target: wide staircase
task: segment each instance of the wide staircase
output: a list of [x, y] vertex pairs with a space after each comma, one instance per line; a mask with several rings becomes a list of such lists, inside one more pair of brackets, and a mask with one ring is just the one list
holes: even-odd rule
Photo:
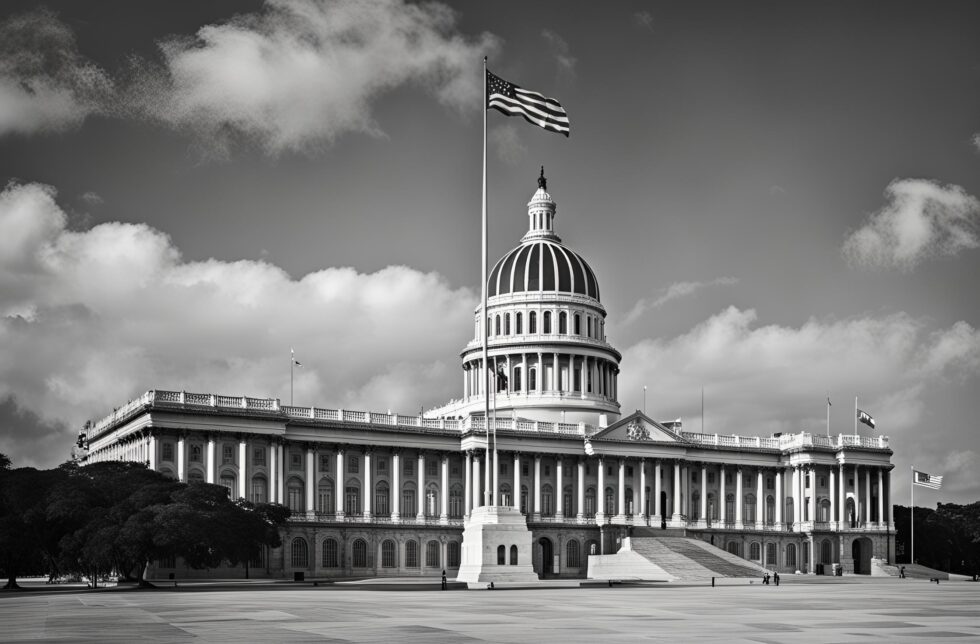
[[658, 566], [671, 576], [681, 580], [709, 579], [713, 577], [760, 577], [767, 571], [763, 567], [727, 552], [702, 540], [686, 537], [683, 530], [652, 530], [648, 528], [634, 529], [631, 540], [631, 550]]

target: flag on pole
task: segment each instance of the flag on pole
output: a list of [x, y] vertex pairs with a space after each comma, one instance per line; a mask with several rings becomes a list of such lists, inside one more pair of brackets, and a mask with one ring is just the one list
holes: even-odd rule
[[862, 410], [858, 409], [857, 412], [857, 420], [867, 425], [872, 428], [875, 428], [875, 419], [870, 415]]
[[295, 359], [295, 355], [293, 350], [291, 348], [291, 355], [292, 363], [297, 366], [303, 366], [302, 363]]
[[831, 406], [832, 406], [831, 400], [828, 395], [827, 399], [827, 403], [828, 407]]
[[927, 473], [913, 470], [913, 484], [932, 489], [940, 489], [942, 484], [943, 476], [931, 475]]
[[566, 111], [556, 99], [546, 97], [539, 93], [523, 89], [516, 85], [506, 81], [487, 71], [486, 80], [487, 109], [494, 108], [508, 116], [521, 115], [529, 122], [544, 129], [569, 136], [569, 122]]

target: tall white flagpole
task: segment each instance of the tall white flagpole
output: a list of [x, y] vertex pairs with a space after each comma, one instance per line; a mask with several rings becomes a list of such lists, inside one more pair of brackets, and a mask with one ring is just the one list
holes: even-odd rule
[[484, 416], [486, 432], [486, 462], [484, 504], [490, 506], [491, 479], [490, 450], [490, 375], [488, 359], [488, 326], [487, 309], [488, 295], [487, 291], [488, 253], [487, 198], [487, 59], [484, 55], [483, 94], [483, 151], [482, 174], [482, 246], [481, 281], [482, 303], [481, 316], [483, 373], [485, 412]]
[[914, 564], [915, 560], [914, 559], [914, 481], [915, 477], [914, 470], [914, 464], [911, 467], [910, 492], [910, 525], [911, 543], [910, 564]]
[[291, 347], [290, 368], [290, 406], [293, 406], [293, 371], [295, 362], [293, 349]]
[[830, 436], [830, 412], [831, 404], [830, 399], [828, 394], [827, 399], [827, 418], [826, 423], [827, 433], [828, 439]]
[[856, 395], [855, 400], [854, 425], [854, 435], [858, 435], [857, 418], [858, 402], [858, 398]]

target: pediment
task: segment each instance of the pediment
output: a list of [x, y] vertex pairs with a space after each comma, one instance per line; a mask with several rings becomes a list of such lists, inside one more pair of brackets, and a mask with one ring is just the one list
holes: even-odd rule
[[678, 433], [660, 423], [649, 418], [641, 412], [637, 411], [609, 426], [590, 436], [590, 440], [604, 440], [643, 443], [669, 443], [674, 444], [687, 442]]

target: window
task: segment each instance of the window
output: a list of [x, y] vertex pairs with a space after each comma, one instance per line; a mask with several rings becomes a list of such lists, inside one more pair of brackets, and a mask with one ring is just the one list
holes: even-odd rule
[[253, 465], [260, 466], [264, 466], [266, 463], [266, 452], [265, 448], [261, 447], [253, 448]]
[[506, 546], [500, 544], [497, 549], [497, 565], [506, 565]]
[[585, 501], [585, 506], [584, 513], [586, 517], [594, 517], [596, 513], [596, 490], [593, 486], [586, 490]]
[[317, 511], [322, 514], [331, 514], [335, 512], [334, 503], [334, 488], [333, 483], [328, 479], [324, 478], [319, 481], [317, 489]]
[[328, 454], [319, 454], [319, 472], [325, 473], [330, 471], [330, 466], [331, 456]]
[[221, 474], [219, 481], [220, 485], [227, 489], [230, 497], [234, 499], [238, 497], [236, 486], [236, 480], [234, 474], [227, 472]]
[[390, 515], [389, 502], [389, 487], [387, 483], [383, 481], [376, 484], [375, 497], [375, 504], [374, 511], [376, 515], [382, 516], [386, 516]]
[[755, 561], [761, 561], [761, 547], [759, 542], [752, 542], [750, 545], [750, 560]]
[[300, 537], [297, 537], [292, 540], [291, 547], [291, 567], [296, 568], [308, 568], [308, 546], [306, 540]]
[[797, 562], [797, 552], [796, 545], [792, 543], [786, 545], [786, 558], [785, 565], [790, 568], [795, 570]]
[[302, 470], [302, 455], [299, 453], [290, 453], [290, 470]]
[[826, 485], [825, 477], [821, 476], [818, 481], [818, 485], [821, 487], [825, 487]]
[[697, 482], [698, 478], [698, 473], [695, 471], [691, 471], [691, 481], [693, 482]]
[[558, 319], [558, 334], [567, 334], [567, 313], [560, 311]]
[[430, 459], [426, 461], [427, 472], [427, 476], [433, 477], [438, 476], [438, 460]]
[[406, 476], [414, 476], [414, 462], [411, 458], [406, 458], [403, 470]]
[[575, 335], [581, 335], [581, 319], [580, 315], [576, 313], [573, 318], [573, 329]]
[[554, 497], [552, 485], [547, 484], [542, 488], [541, 511], [542, 516], [553, 516], [555, 512], [554, 507]]
[[377, 472], [380, 474], [387, 473], [387, 458], [379, 458], [377, 461]]
[[438, 498], [437, 489], [434, 487], [430, 487], [426, 492], [426, 500], [425, 515], [428, 517], [433, 517], [438, 516], [439, 512], [438, 507]]
[[522, 392], [522, 368], [519, 366], [515, 366], [513, 370], [513, 376], [512, 387], [515, 392]]
[[190, 445], [190, 462], [200, 462], [202, 459], [202, 449], [200, 445]]
[[419, 560], [418, 543], [413, 540], [409, 540], [406, 544], [405, 548], [406, 552], [406, 568], [419, 568]]
[[529, 474], [529, 461], [525, 460], [524, 459], [521, 463], [522, 475], [524, 476], [528, 476]]
[[749, 494], [744, 497], [743, 521], [750, 523], [755, 521], [756, 513], [756, 498], [754, 494]]
[[776, 557], [776, 544], [771, 542], [766, 544], [766, 565], [770, 566], [774, 566], [777, 564]]
[[396, 559], [395, 554], [396, 550], [396, 546], [395, 542], [389, 539], [384, 541], [382, 544], [382, 568], [396, 568]]
[[531, 391], [537, 391], [537, 368], [529, 368], [528, 373], [528, 389]]
[[573, 496], [571, 486], [565, 486], [563, 493], [562, 506], [564, 516], [574, 516], [573, 505]]
[[359, 458], [356, 456], [348, 456], [347, 463], [347, 469], [348, 473], [353, 474], [357, 474], [359, 471]]
[[447, 557], [448, 561], [447, 564], [449, 568], [458, 568], [460, 564], [461, 556], [460, 542], [453, 541], [448, 543], [447, 548]]
[[769, 489], [773, 489], [774, 487], [774, 479], [771, 477], [767, 477], [766, 480], [766, 488]]
[[587, 317], [587, 333], [588, 337], [592, 337], [592, 321], [591, 317]]
[[163, 557], [157, 561], [158, 567], [164, 569], [176, 569], [176, 557], [172, 555], [168, 557]]
[[551, 311], [546, 311], [543, 313], [542, 330], [544, 334], [551, 334]]
[[501, 463], [499, 467], [500, 473], [502, 475], [507, 475], [508, 471], [508, 468], [507, 463]]
[[305, 511], [304, 502], [303, 486], [302, 482], [295, 478], [290, 478], [287, 484], [287, 506], [292, 512], [299, 513]]
[[515, 334], [522, 334], [522, 313], [518, 312], [515, 316]]
[[551, 469], [550, 465], [545, 464], [543, 470], [544, 468], [544, 476], [550, 476], [551, 474]]
[[510, 320], [511, 318], [510, 314], [504, 314], [504, 335], [511, 335], [511, 325]]
[[345, 513], [348, 515], [360, 515], [360, 496], [358, 487], [349, 485], [345, 489]]
[[634, 475], [634, 471], [633, 466], [627, 466], [626, 469], [626, 476], [632, 478]]
[[742, 543], [734, 541], [730, 541], [727, 545], [727, 551], [731, 554], [741, 557], [742, 555]]
[[335, 568], [339, 567], [338, 544], [334, 538], [326, 538], [322, 545], [322, 565], [326, 568]]
[[161, 458], [163, 461], [172, 462], [174, 459], [174, 447], [172, 443], [162, 443], [162, 454]]
[[713, 472], [709, 472], [708, 475], [708, 483], [710, 484], [714, 484], [715, 482], [715, 473]]
[[224, 445], [222, 448], [222, 464], [229, 464], [234, 462], [234, 454], [233, 447], [229, 445]]
[[402, 516], [416, 516], [416, 494], [414, 488], [407, 485], [403, 490], [402, 494], [401, 513]]
[[528, 327], [528, 331], [531, 335], [537, 333], [537, 328], [536, 330], [537, 322], [537, 317], [536, 312], [533, 311], [529, 313]]
[[352, 567], [357, 568], [366, 568], [368, 564], [367, 559], [367, 545], [365, 540], [358, 538], [353, 542], [352, 549]]
[[605, 513], [610, 514], [615, 514], [616, 512], [614, 490], [610, 487], [605, 488], [605, 505], [604, 509]]
[[577, 568], [581, 566], [581, 562], [579, 542], [573, 539], [566, 543], [566, 566], [570, 568]]
[[264, 477], [257, 476], [252, 479], [251, 499], [253, 503], [265, 503], [267, 500], [267, 485]]
[[427, 543], [425, 565], [429, 568], [437, 568], [441, 567], [440, 561], [441, 559], [440, 546], [439, 541], [431, 540]]
[[463, 516], [464, 508], [463, 489], [457, 485], [450, 490], [449, 503], [449, 516], [455, 518], [460, 518]]
[[518, 565], [518, 549], [516, 545], [512, 545], [510, 548], [510, 565]]
[[495, 318], [494, 334], [499, 336], [500, 334], [501, 336], [501, 318], [498, 314]]

